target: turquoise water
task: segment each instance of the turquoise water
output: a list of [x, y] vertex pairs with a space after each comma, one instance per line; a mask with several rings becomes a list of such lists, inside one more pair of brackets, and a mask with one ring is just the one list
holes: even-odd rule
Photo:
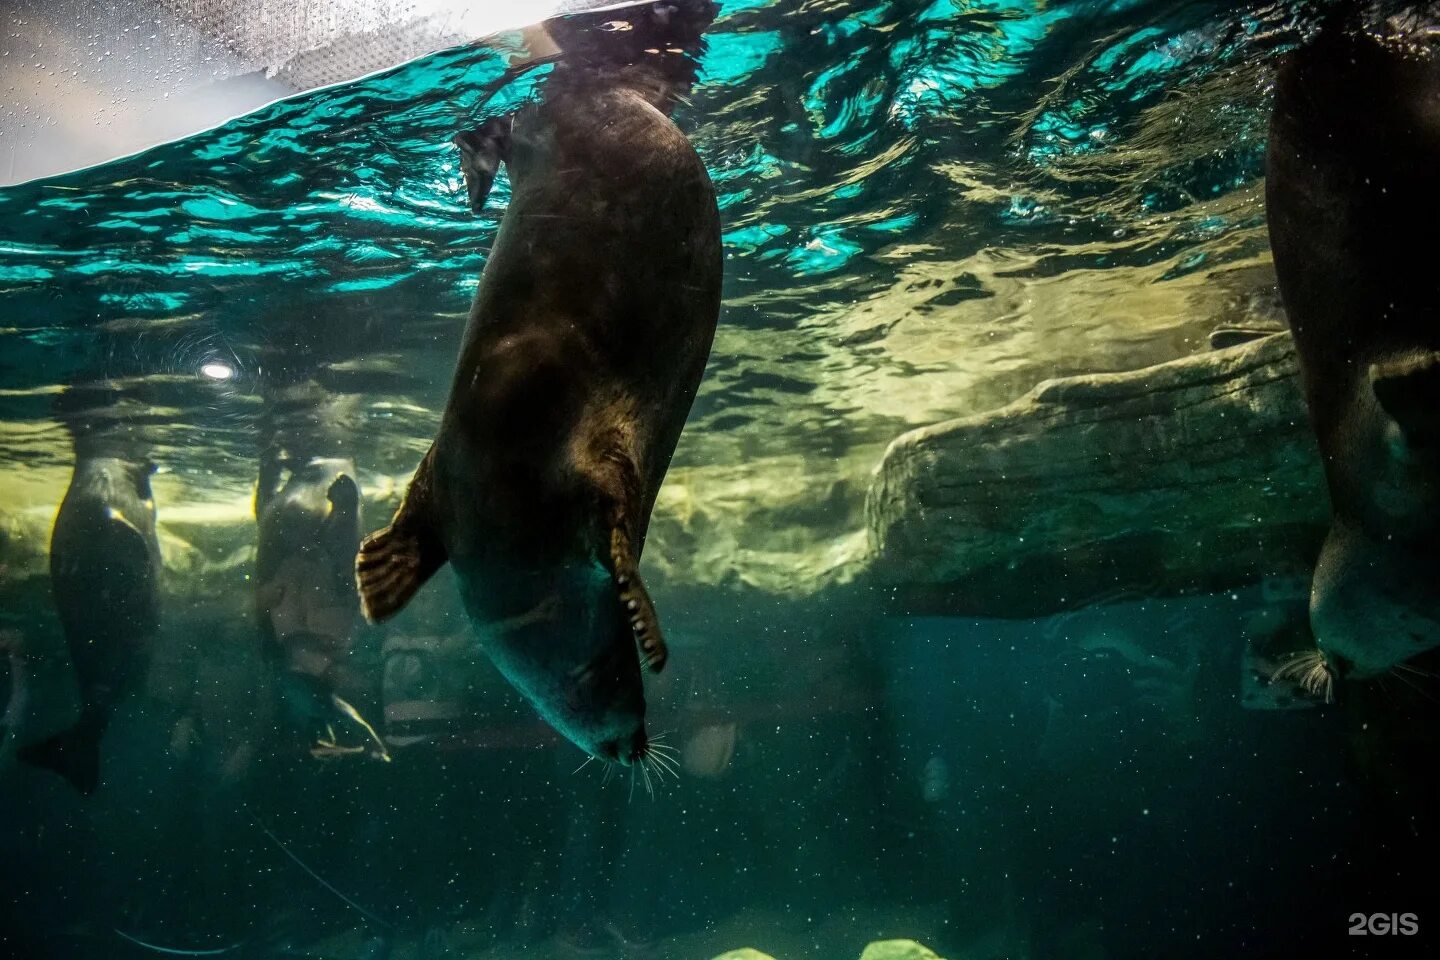
[[160, 637], [142, 690], [121, 705], [103, 743], [100, 789], [90, 798], [13, 759], [16, 732], [0, 755], [0, 808], [6, 812], [0, 922], [18, 956], [149, 956], [161, 948], [255, 957], [621, 956], [707, 959], [746, 946], [786, 959], [856, 957], [869, 941], [911, 937], [954, 957], [1280, 956], [1317, 935], [1301, 918], [1390, 906], [1351, 903], [1313, 879], [1364, 864], [1346, 837], [1361, 805], [1329, 710], [1242, 710], [1242, 652], [1249, 638], [1304, 619], [1304, 570], [1281, 568], [1262, 586], [1166, 599], [1127, 583], [1106, 597], [1059, 598], [1041, 619], [1003, 619], [1005, 597], [971, 599], [963, 611], [894, 606], [865, 564], [865, 494], [885, 447], [906, 430], [1002, 407], [1048, 377], [1130, 369], [1206, 352], [1211, 331], [1232, 324], [1279, 328], [1261, 198], [1269, 89], [1276, 59], [1308, 29], [1301, 3], [728, 0], [709, 34], [696, 88], [674, 116], [711, 171], [724, 227], [725, 302], [714, 351], [660, 501], [644, 565], [672, 640], [672, 665], [649, 686], [651, 727], [676, 747], [681, 776], [658, 786], [603, 774], [541, 724], [477, 654], [448, 578], [391, 626], [356, 628], [338, 658], [336, 687], [375, 723], [389, 760], [354, 727], [337, 731], [337, 757], [284, 753], [267, 736], [288, 702], [255, 628], [253, 489], [267, 446], [276, 436], [348, 458], [361, 486], [367, 531], [379, 525], [435, 432], [469, 305], [510, 191], [503, 171], [484, 213], [471, 217], [451, 135], [534, 97], [550, 67], [507, 70], [521, 37], [501, 37], [275, 104], [212, 130], [89, 170], [0, 190], [0, 626], [11, 640], [10, 728], [53, 733], [76, 704], [44, 562], [46, 539], [76, 457], [74, 436], [103, 438], [128, 458], [151, 461], [164, 569]]

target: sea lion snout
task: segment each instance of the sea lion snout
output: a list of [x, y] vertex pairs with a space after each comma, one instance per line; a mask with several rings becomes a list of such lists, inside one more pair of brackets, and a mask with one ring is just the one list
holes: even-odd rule
[[642, 725], [629, 736], [612, 738], [601, 743], [595, 752], [601, 759], [627, 766], [640, 762], [647, 752], [649, 746], [648, 735]]
[[1311, 621], [1317, 643], [1337, 679], [1364, 680], [1383, 676], [1400, 664], [1440, 644], [1440, 597], [1434, 585], [1440, 573], [1426, 554], [1411, 551], [1392, 541], [1378, 542], [1339, 521], [1332, 528], [1317, 563], [1311, 598]]

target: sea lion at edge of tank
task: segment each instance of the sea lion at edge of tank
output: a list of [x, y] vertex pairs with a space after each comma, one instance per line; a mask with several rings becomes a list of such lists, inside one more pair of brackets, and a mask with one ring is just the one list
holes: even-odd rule
[[499, 162], [507, 165], [514, 191], [476, 294], [441, 428], [390, 526], [365, 541], [356, 564], [367, 617], [389, 619], [447, 560], [456, 569], [468, 612], [486, 653], [549, 723], [592, 756], [627, 765], [654, 755], [644, 727], [644, 693], [636, 644], [652, 671], [663, 667], [667, 653], [652, 604], [637, 568], [652, 507], [706, 365], [719, 311], [722, 267], [718, 210], [708, 171], [668, 113], [695, 81], [695, 54], [716, 7], [708, 2], [664, 3], [546, 24], [562, 53], [537, 103], [457, 137], [473, 210], [482, 206]]
[[77, 444], [77, 462], [51, 534], [50, 567], [53, 595], [78, 682], [81, 706], [80, 719], [70, 728], [46, 740], [23, 747], [17, 755], [28, 764], [56, 771], [83, 794], [93, 794], [99, 783], [100, 764], [99, 745], [116, 706], [143, 678], [159, 623], [159, 580], [161, 564], [156, 528], [156, 510], [150, 483], [155, 464], [122, 456], [93, 454]]
[[1314, 39], [1293, 53], [1279, 74], [1268, 149], [1267, 216], [1280, 289], [1296, 342], [1312, 421], [1323, 457], [1333, 509], [1332, 525], [1316, 567], [1311, 594], [1311, 619], [1320, 653], [1305, 669], [1312, 689], [1328, 691], [1332, 677], [1373, 678], [1440, 644], [1440, 270], [1431, 233], [1440, 221], [1440, 4], [1373, 4], [1329, 18]]

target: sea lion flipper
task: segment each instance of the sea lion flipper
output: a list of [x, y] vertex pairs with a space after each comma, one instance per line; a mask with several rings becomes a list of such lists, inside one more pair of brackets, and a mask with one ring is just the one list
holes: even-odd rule
[[412, 480], [408, 490], [390, 525], [366, 538], [361, 544], [356, 560], [356, 579], [364, 615], [369, 622], [377, 623], [385, 621], [400, 611], [420, 588], [448, 559], [445, 548], [429, 519], [429, 458], [428, 454]]
[[1440, 394], [1440, 353], [1425, 352], [1402, 360], [1373, 364], [1369, 371], [1372, 388], [1378, 401], [1385, 411], [1399, 426], [1411, 444], [1433, 444], [1440, 440]]
[[459, 132], [451, 139], [461, 150], [461, 168], [465, 180], [471, 212], [478, 215], [483, 208], [496, 176], [501, 162], [508, 160], [512, 115], [487, 120], [475, 129]]
[[485, 209], [485, 202], [495, 181], [495, 174], [500, 173], [500, 164], [510, 159], [510, 132], [514, 119], [513, 114], [506, 117], [492, 117], [473, 130], [461, 130], [450, 139], [459, 149], [459, 167], [465, 176], [465, 190], [469, 195], [469, 213], [479, 213]]
[[612, 571], [619, 593], [620, 603], [640, 648], [643, 662], [653, 672], [661, 672], [668, 658], [668, 651], [653, 603], [641, 578], [628, 534], [623, 523], [617, 523], [611, 529], [610, 550]]

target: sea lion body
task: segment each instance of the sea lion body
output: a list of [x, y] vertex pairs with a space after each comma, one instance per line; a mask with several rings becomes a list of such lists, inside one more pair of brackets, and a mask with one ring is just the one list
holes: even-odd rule
[[155, 465], [122, 456], [80, 456], [58, 513], [50, 544], [50, 567], [53, 595], [78, 683], [82, 715], [72, 728], [20, 751], [21, 760], [55, 770], [86, 795], [96, 790], [99, 776], [99, 744], [117, 703], [141, 681], [147, 668], [153, 639], [159, 628], [159, 581], [161, 565], [156, 526], [156, 511], [150, 481]]
[[484, 651], [555, 728], [593, 756], [629, 764], [645, 755], [644, 698], [636, 640], [653, 669], [663, 665], [665, 652], [653, 608], [636, 569], [651, 510], [702, 376], [718, 317], [721, 271], [719, 220], [713, 189], [702, 161], [668, 115], [675, 84], [643, 63], [617, 70], [575, 62], [556, 66], [540, 102], [459, 138], [473, 207], [479, 209], [500, 160], [508, 166], [513, 194], [477, 292], [440, 430], [390, 528], [365, 542], [357, 566], [368, 616], [379, 620], [393, 614], [441, 563], [453, 564]]
[[1389, 3], [1330, 20], [1314, 40], [1293, 54], [1278, 78], [1268, 153], [1267, 212], [1278, 280], [1298, 349], [1309, 408], [1324, 461], [1334, 518], [1315, 572], [1311, 604], [1312, 629], [1332, 673], [1359, 678], [1376, 676], [1440, 643], [1440, 307], [1440, 275], [1433, 243], [1422, 242], [1440, 219], [1440, 4]]

